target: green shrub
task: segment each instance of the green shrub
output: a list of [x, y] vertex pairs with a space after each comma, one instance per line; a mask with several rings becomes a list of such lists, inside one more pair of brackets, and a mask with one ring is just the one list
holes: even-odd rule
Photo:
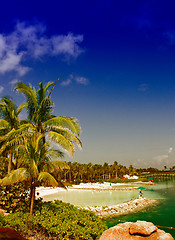
[[36, 234], [42, 234], [43, 239], [49, 239], [49, 237], [58, 239], [63, 240], [63, 239], [80, 240], [94, 240], [99, 239], [100, 236], [107, 228], [97, 216], [93, 213], [82, 209], [78, 209], [70, 204], [59, 201], [53, 202], [43, 202], [33, 216], [27, 213], [20, 212], [11, 214], [5, 217], [0, 216], [1, 226], [7, 226], [13, 228], [21, 233], [25, 236], [29, 237]]
[[[21, 211], [25, 212], [29, 212], [29, 190], [28, 192], [29, 187], [27, 184], [27, 183], [22, 182], [24, 183], [18, 183], [14, 185], [2, 186], [0, 186], [0, 208], [5, 210], [10, 213]], [[39, 203], [43, 199], [39, 198], [36, 201], [35, 199], [35, 204], [37, 207]], [[37, 209], [36, 207], [35, 209]]]
[[27, 185], [23, 183], [17, 183], [17, 184], [10, 186], [0, 186], [0, 207], [10, 213], [17, 211], [28, 211], [29, 201], [29, 195]]

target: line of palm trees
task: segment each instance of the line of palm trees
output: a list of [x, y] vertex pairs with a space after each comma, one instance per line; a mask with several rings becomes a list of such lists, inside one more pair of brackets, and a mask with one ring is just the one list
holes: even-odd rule
[[[0, 182], [1, 185], [7, 185], [14, 184], [20, 181], [27, 181], [30, 186], [30, 213], [33, 214], [36, 187], [40, 185], [49, 186], [59, 186], [60, 182], [54, 176], [62, 169], [69, 169], [69, 165], [63, 161], [57, 159], [63, 159], [65, 152], [72, 156], [75, 151], [75, 145], [82, 149], [82, 144], [79, 138], [81, 130], [78, 120], [76, 118], [61, 116], [53, 116], [53, 108], [54, 104], [51, 100], [51, 94], [58, 80], [54, 82], [48, 82], [45, 86], [43, 83], [39, 83], [37, 90], [32, 85], [19, 82], [15, 85], [14, 89], [25, 97], [25, 103], [19, 106], [16, 105], [14, 100], [9, 97], [2, 97], [0, 103], [0, 150], [1, 162], [8, 162], [8, 173]], [[24, 108], [26, 108], [27, 118], [21, 120], [19, 116]]]
[[93, 182], [107, 180], [114, 180], [120, 178], [124, 178], [122, 177], [126, 174], [132, 175], [136, 174], [136, 175], [140, 173], [138, 170], [131, 165], [127, 168], [127, 167], [120, 164], [116, 161], [115, 160], [113, 164], [108, 164], [106, 161], [103, 165], [99, 164], [94, 164], [90, 163], [86, 164], [82, 164], [77, 162], [68, 162], [69, 168], [68, 170], [64, 169], [64, 170], [60, 172], [60, 179], [64, 180], [66, 182], [72, 183], [89, 182]]

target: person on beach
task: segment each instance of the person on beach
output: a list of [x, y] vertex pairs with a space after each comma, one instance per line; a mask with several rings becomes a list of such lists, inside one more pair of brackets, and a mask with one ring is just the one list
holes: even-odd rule
[[143, 197], [142, 192], [140, 189], [139, 194], [139, 198], [142, 198]]

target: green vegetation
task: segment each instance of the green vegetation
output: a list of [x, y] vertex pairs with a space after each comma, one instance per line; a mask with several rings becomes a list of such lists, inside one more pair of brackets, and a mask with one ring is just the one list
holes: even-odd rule
[[[147, 170], [136, 169], [131, 165], [127, 168], [115, 161], [112, 165], [105, 163], [103, 165], [90, 163], [86, 164], [66, 162], [61, 160], [66, 152], [73, 157], [76, 145], [82, 149], [82, 144], [79, 138], [81, 130], [78, 120], [72, 117], [58, 116], [53, 116], [53, 108], [54, 104], [51, 100], [51, 95], [57, 82], [49, 82], [45, 85], [39, 82], [38, 89], [19, 81], [15, 87], [16, 91], [24, 96], [26, 101], [21, 106], [17, 106], [14, 100], [9, 97], [3, 97], [0, 101], [0, 200], [0, 207], [11, 214], [7, 216], [0, 214], [0, 226], [5, 226], [13, 228], [22, 233], [22, 235], [28, 237], [34, 235], [39, 237], [35, 239], [53, 239], [92, 240], [99, 239], [99, 237], [106, 228], [100, 219], [91, 212], [77, 208], [69, 204], [63, 203], [59, 201], [54, 202], [42, 202], [42, 198], [35, 199], [36, 186], [58, 186], [65, 187], [64, 184], [68, 184], [84, 182], [108, 181], [115, 182], [129, 182], [134, 180], [123, 179], [124, 174], [135, 175], [139, 175]], [[27, 115], [27, 119], [20, 119], [20, 114], [25, 108]]]
[[[77, 118], [61, 116], [54, 116], [52, 113], [54, 103], [51, 100], [51, 94], [57, 82], [48, 82], [45, 86], [40, 82], [37, 90], [32, 86], [19, 81], [14, 89], [25, 96], [26, 102], [18, 107], [10, 97], [3, 97], [0, 102], [0, 175], [1, 179], [0, 184], [0, 207], [12, 214], [5, 216], [0, 213], [0, 226], [4, 226], [13, 228], [22, 233], [23, 236], [28, 237], [35, 236], [35, 239], [55, 239], [94, 240], [99, 238], [103, 231], [107, 228], [97, 216], [89, 211], [78, 209], [72, 205], [60, 202], [61, 201], [43, 203], [41, 198], [35, 200], [35, 195], [36, 187], [41, 185], [46, 186], [60, 186], [64, 187], [60, 180], [61, 174], [70, 170], [70, 165], [61, 160], [66, 152], [73, 157], [76, 146], [83, 147], [79, 138], [81, 130]], [[27, 113], [27, 119], [20, 119], [19, 116], [24, 107]]]
[[[29, 189], [29, 184], [26, 182], [19, 183], [21, 182], [18, 183], [14, 185], [0, 186], [0, 209], [6, 210], [8, 213], [12, 213], [21, 211], [25, 212], [29, 212], [29, 203], [30, 197], [28, 189]], [[35, 200], [35, 209], [37, 209], [38, 205], [42, 200], [41, 198], [37, 198], [39, 199]]]
[[[61, 169], [67, 169], [70, 167], [64, 162], [59, 160], [55, 161], [55, 159], [63, 158], [65, 152], [73, 155], [75, 151], [75, 146], [83, 147], [79, 138], [81, 130], [77, 119], [70, 117], [61, 116], [57, 117], [52, 114], [53, 104], [51, 100], [51, 94], [58, 80], [55, 83], [51, 82], [47, 83], [45, 87], [43, 83], [39, 83], [39, 86], [37, 90], [33, 87], [22, 82], [18, 82], [15, 87], [17, 91], [25, 96], [26, 100], [25, 104], [23, 104], [18, 108], [14, 102], [9, 98], [5, 97], [1, 99], [0, 108], [0, 112], [2, 119], [0, 119], [0, 153], [3, 159], [8, 160], [8, 175], [3, 178], [0, 183], [2, 185], [11, 185], [23, 181], [29, 181], [30, 199], [30, 214], [33, 214], [35, 198], [35, 190], [38, 185], [49, 186], [59, 186], [59, 179], [54, 178]], [[20, 121], [18, 117], [24, 106], [26, 109], [28, 114], [28, 118]], [[50, 146], [54, 144], [55, 148]]]
[[107, 228], [102, 222], [95, 214], [90, 212], [86, 210], [78, 209], [71, 204], [63, 203], [59, 201], [53, 202], [46, 202], [39, 205], [39, 210], [35, 211], [35, 215], [31, 215], [27, 213], [18, 212], [7, 216], [0, 215], [0, 226], [4, 226], [13, 228], [18, 231], [22, 233], [23, 236], [29, 237], [33, 235], [40, 236], [39, 239], [50, 239], [50, 237], [62, 240], [62, 239], [83, 240], [92, 240], [99, 239], [100, 236]]

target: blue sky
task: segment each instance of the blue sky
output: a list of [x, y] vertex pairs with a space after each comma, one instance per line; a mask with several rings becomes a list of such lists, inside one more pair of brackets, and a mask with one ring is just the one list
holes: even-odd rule
[[[1, 2], [0, 29], [0, 97], [8, 94], [13, 96], [19, 105], [24, 99], [13, 92], [13, 86], [17, 80], [21, 80], [27, 83], [29, 82], [35, 86], [40, 82], [55, 81], [58, 77], [60, 80], [53, 91], [53, 100], [55, 104], [55, 115], [75, 116], [79, 119], [82, 129], [81, 139], [83, 143], [83, 152], [77, 151], [72, 161], [86, 163], [90, 162], [103, 164], [105, 162], [112, 163], [116, 161], [127, 166], [131, 164], [136, 167], [156, 167], [161, 169], [165, 165], [169, 167], [175, 165], [175, 49], [175, 17], [174, 12], [175, 4], [173, 0], [160, 1], [128, 1], [103, 0], [73, 1], [69, 0], [61, 1], [56, 0], [44, 1], [11, 1]], [[64, 160], [70, 160], [67, 156]]]

